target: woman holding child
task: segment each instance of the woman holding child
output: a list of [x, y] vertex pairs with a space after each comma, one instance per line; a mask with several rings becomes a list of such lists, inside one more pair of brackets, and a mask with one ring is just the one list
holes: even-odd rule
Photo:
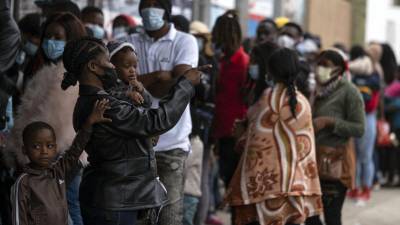
[[75, 107], [74, 118], [74, 128], [79, 130], [89, 114], [90, 109], [96, 100], [104, 98], [109, 99], [110, 109], [106, 110], [105, 117], [110, 118], [113, 122], [95, 125], [90, 139], [86, 149], [89, 155], [90, 166], [84, 169], [80, 191], [80, 198], [84, 223], [88, 225], [117, 224], [136, 224], [140, 210], [159, 208], [166, 200], [166, 194], [157, 176], [155, 158], [150, 137], [161, 134], [174, 126], [182, 114], [194, 93], [193, 85], [198, 83], [200, 79], [200, 72], [194, 69], [188, 71], [176, 84], [172, 91], [161, 102], [159, 108], [155, 109], [140, 108], [132, 103], [115, 98], [104, 91], [104, 83], [115, 83], [117, 78], [113, 64], [110, 63], [108, 51], [101, 41], [93, 38], [84, 38], [77, 41], [68, 42], [64, 56], [64, 63], [67, 73], [63, 83], [64, 89], [79, 81], [79, 97]]

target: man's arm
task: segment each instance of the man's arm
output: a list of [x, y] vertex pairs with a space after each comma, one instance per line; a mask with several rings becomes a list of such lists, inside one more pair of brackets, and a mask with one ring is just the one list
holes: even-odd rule
[[[158, 71], [154, 73], [158, 76], [158, 80], [147, 87], [145, 86], [146, 88], [154, 97], [161, 98], [168, 94], [172, 87], [181, 76], [187, 71], [193, 67], [189, 65], [178, 65], [173, 68], [172, 72]], [[141, 77], [145, 77], [143, 76], [138, 76]]]
[[179, 42], [179, 46], [176, 47], [174, 56], [173, 61], [174, 66], [171, 72], [163, 71], [157, 71], [147, 75], [140, 76], [139, 81], [141, 81], [147, 90], [155, 97], [161, 98], [166, 95], [170, 91], [172, 87], [181, 76], [187, 71], [192, 68], [197, 67], [198, 63], [199, 54], [196, 39], [191, 35], [185, 35]]

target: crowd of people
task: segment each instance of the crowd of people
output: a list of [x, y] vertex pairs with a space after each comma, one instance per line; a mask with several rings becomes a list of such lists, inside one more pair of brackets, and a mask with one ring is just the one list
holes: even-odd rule
[[340, 225], [343, 206], [347, 196], [361, 206], [369, 203], [372, 189], [381, 186], [400, 186], [400, 154], [397, 137], [400, 138], [400, 71], [393, 51], [388, 44], [373, 42], [348, 48], [340, 43], [322, 48], [323, 42], [318, 35], [305, 32], [299, 24], [281, 19], [265, 19], [259, 22], [255, 38], [244, 37], [236, 10], [230, 10], [218, 17], [212, 29], [200, 21], [190, 21], [180, 15], [172, 15], [171, 0], [141, 0], [138, 6], [143, 25], [138, 25], [130, 15], [120, 14], [112, 20], [112, 32], [106, 32], [103, 10], [91, 5], [80, 10], [72, 1], [35, 1], [43, 12], [26, 15], [16, 22], [10, 12], [10, 0], [0, 2], [0, 225], [57, 224], [82, 225], [133, 224], [186, 225], [223, 225], [215, 212], [226, 207], [230, 211], [232, 225], [297, 225]]

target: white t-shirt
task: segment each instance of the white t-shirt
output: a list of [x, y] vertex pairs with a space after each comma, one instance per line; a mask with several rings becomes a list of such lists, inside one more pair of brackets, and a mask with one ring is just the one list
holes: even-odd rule
[[[170, 24], [170, 30], [166, 35], [156, 41], [146, 34], [134, 34], [128, 37], [127, 36], [127, 41], [133, 44], [138, 54], [138, 74], [147, 74], [156, 71], [172, 71], [175, 66], [185, 64], [193, 67], [197, 67], [198, 61], [198, 51], [197, 42], [194, 36], [176, 30], [173, 24]], [[178, 123], [171, 130], [160, 136], [157, 146], [154, 147], [155, 151], [166, 151], [178, 148], [182, 149], [185, 151], [190, 151], [190, 144], [189, 135], [192, 129], [192, 124], [189, 103]], [[159, 99], [153, 97], [153, 108], [159, 107]]]

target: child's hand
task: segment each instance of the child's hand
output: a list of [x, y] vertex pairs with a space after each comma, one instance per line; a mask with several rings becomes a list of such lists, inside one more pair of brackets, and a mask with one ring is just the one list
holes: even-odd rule
[[128, 97], [132, 100], [135, 105], [142, 105], [144, 103], [144, 99], [142, 95], [138, 92], [137, 91], [127, 92]]
[[96, 123], [107, 122], [112, 122], [112, 120], [108, 118], [105, 118], [104, 115], [105, 110], [110, 109], [109, 102], [109, 100], [108, 99], [104, 99], [102, 100], [97, 100], [94, 105], [92, 112], [89, 116], [85, 125], [88, 127]]
[[142, 83], [140, 82], [135, 78], [135, 79], [130, 80], [129, 84], [135, 92], [136, 91], [140, 93], [143, 93], [144, 89], [144, 87]]

